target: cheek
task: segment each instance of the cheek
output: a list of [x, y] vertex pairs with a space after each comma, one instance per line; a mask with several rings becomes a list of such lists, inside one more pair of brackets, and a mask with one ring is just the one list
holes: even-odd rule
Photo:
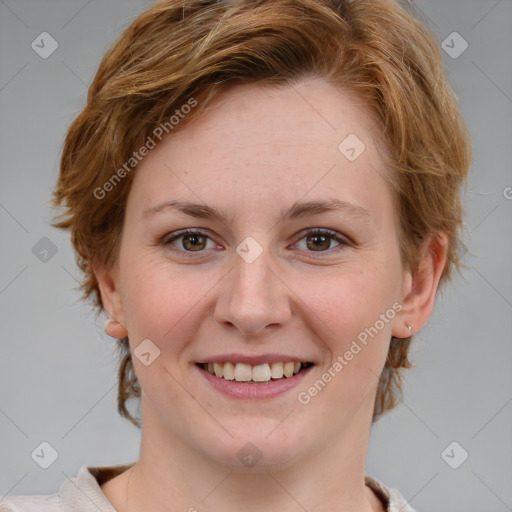
[[323, 377], [330, 382], [326, 396], [331, 396], [332, 403], [351, 404], [355, 407], [375, 391], [380, 373], [385, 362], [391, 336], [392, 321], [396, 315], [393, 296], [397, 283], [394, 278], [393, 263], [389, 261], [389, 265], [364, 266], [364, 270], [352, 268], [341, 274], [329, 276], [322, 280], [312, 279], [304, 282], [303, 296], [308, 298], [307, 304], [316, 318], [320, 319], [318, 335], [330, 353], [331, 359], [329, 367], [325, 367]]
[[359, 333], [379, 320], [381, 314], [385, 314], [388, 309], [392, 307], [394, 294], [398, 284], [388, 277], [393, 273], [383, 272], [369, 266], [365, 266], [364, 270], [352, 268], [325, 276], [321, 280], [317, 277], [310, 279], [301, 279], [301, 290], [306, 303], [320, 320], [326, 332], [345, 341], [349, 338], [355, 338]]
[[160, 262], [155, 262], [154, 258], [141, 253], [132, 258], [128, 249], [121, 265], [120, 280], [122, 287], [121, 292], [126, 323], [130, 337], [155, 339], [155, 342], [162, 339], [164, 333], [182, 318], [190, 307], [189, 302], [192, 300], [182, 285], [182, 280], [177, 272], [172, 272]]
[[[163, 388], [167, 391], [158, 398], [166, 402], [165, 406], [173, 407], [184, 400], [182, 389], [176, 383], [179, 373], [180, 358], [192, 338], [199, 321], [197, 314], [200, 309], [200, 298], [208, 292], [207, 283], [198, 276], [189, 278], [181, 272], [170, 269], [168, 264], [156, 261], [148, 255], [141, 254], [135, 258], [126, 258], [119, 277], [123, 284], [122, 293], [126, 325], [128, 331], [131, 350], [135, 352], [134, 363], [136, 374], [147, 396], [155, 399]], [[137, 347], [147, 338], [159, 349], [159, 355], [147, 366], [137, 360]], [[153, 355], [151, 344], [147, 350]]]
[[[175, 265], [153, 255], [139, 253], [138, 257], [131, 258], [127, 257], [120, 278], [123, 285], [122, 294], [126, 325], [130, 339], [130, 345], [134, 348], [147, 337], [156, 344], [162, 352], [169, 354], [174, 353], [178, 357], [194, 337], [204, 320], [201, 316], [205, 299], [212, 290], [212, 282], [218, 281], [218, 277], [210, 275], [206, 278], [204, 273], [191, 270], [177, 270]], [[171, 354], [169, 362], [174, 358]]]

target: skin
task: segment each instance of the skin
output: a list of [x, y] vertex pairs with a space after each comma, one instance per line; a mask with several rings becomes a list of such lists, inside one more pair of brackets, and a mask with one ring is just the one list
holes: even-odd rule
[[[128, 199], [119, 256], [113, 269], [97, 263], [95, 268], [105, 309], [118, 324], [109, 323], [108, 334], [118, 337], [128, 334], [132, 351], [147, 337], [160, 349], [160, 356], [147, 367], [134, 357], [134, 366], [143, 390], [142, 407], [143, 426], [140, 458], [131, 474], [127, 506], [128, 471], [102, 485], [103, 492], [119, 512], [148, 510], [255, 511], [268, 510], [321, 512], [331, 510], [362, 512], [384, 510], [382, 503], [364, 483], [364, 468], [378, 379], [386, 358], [391, 336], [409, 337], [406, 321], [418, 332], [431, 314], [440, 277], [446, 261], [446, 236], [431, 237], [419, 270], [413, 275], [403, 269], [399, 253], [397, 223], [392, 193], [383, 177], [386, 172], [374, 132], [375, 120], [356, 97], [319, 79], [309, 79], [288, 87], [239, 86], [226, 91], [212, 103], [204, 115], [154, 148], [138, 167]], [[231, 352], [246, 354], [278, 353], [293, 354], [316, 364], [298, 387], [269, 400], [243, 400], [226, 397], [197, 375], [194, 363], [206, 357]], [[403, 309], [305, 406], [296, 397], [324, 374], [364, 328], [371, 326], [398, 301]], [[347, 211], [330, 211], [291, 220], [280, 220], [280, 212], [299, 200], [324, 200], [332, 197], [367, 209], [367, 217], [358, 217]], [[195, 218], [170, 209], [144, 219], [143, 211], [172, 199], [189, 200], [217, 207], [227, 220]], [[367, 148], [355, 161], [349, 161], [337, 148], [348, 134], [356, 134]], [[317, 251], [305, 229], [328, 228], [351, 242], [342, 245], [331, 237]], [[254, 238], [264, 251], [253, 263], [246, 263], [235, 250], [248, 235]], [[199, 228], [209, 237], [200, 241], [179, 239], [166, 245], [165, 236], [184, 228]], [[250, 441], [263, 456], [253, 468], [244, 467], [236, 453]], [[189, 250], [199, 243], [200, 251]]]

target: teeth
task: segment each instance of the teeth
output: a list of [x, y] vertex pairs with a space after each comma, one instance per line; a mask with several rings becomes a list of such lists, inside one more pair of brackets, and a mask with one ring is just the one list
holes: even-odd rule
[[238, 382], [268, 382], [272, 379], [281, 379], [284, 377], [288, 378], [298, 373], [305, 363], [295, 362], [292, 361], [288, 362], [278, 362], [270, 364], [266, 363], [254, 366], [243, 363], [207, 363], [204, 367], [209, 373], [219, 378], [223, 378], [230, 381], [234, 380]]
[[246, 364], [241, 363], [237, 363], [235, 366], [234, 375], [235, 380], [239, 382], [247, 382], [251, 380], [252, 380], [252, 373], [251, 366]]
[[231, 363], [229, 362], [224, 364], [223, 371], [223, 378], [227, 380], [234, 380], [235, 378], [235, 366]]
[[271, 373], [269, 365], [267, 363], [255, 366], [252, 369], [252, 379], [256, 382], [265, 382], [271, 380]]
[[271, 377], [275, 379], [278, 379], [283, 377], [283, 363], [279, 362], [275, 363], [272, 363], [271, 368]]
[[285, 364], [284, 362], [283, 369], [284, 374], [286, 377], [290, 377], [293, 375], [294, 369], [294, 362], [286, 362]]
[[222, 366], [218, 363], [214, 363], [214, 372], [217, 377], [223, 377], [223, 366]]

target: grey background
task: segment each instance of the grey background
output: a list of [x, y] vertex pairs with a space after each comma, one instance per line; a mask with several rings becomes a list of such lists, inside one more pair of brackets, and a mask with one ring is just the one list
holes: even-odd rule
[[[140, 432], [116, 414], [116, 359], [112, 340], [103, 333], [103, 319], [97, 320], [75, 291], [77, 270], [68, 236], [50, 227], [49, 195], [57, 176], [60, 151], [66, 129], [84, 103], [87, 90], [101, 57], [117, 35], [151, 2], [147, 0], [66, 0], [0, 0], [0, 213], [1, 251], [0, 280], [0, 495], [52, 493], [83, 465], [109, 465], [137, 460]], [[466, 264], [470, 267], [445, 290], [427, 327], [414, 340], [415, 369], [406, 372], [404, 403], [373, 426], [366, 471], [401, 491], [415, 509], [426, 512], [500, 512], [512, 509], [512, 271], [512, 198], [512, 88], [512, 0], [423, 0], [417, 4], [440, 43], [456, 30], [470, 45], [457, 59], [443, 52], [446, 67], [474, 141], [474, 156], [466, 198]], [[42, 31], [48, 31], [60, 46], [48, 59], [42, 59], [30, 46]], [[43, 440], [51, 444], [59, 454], [57, 460], [45, 471], [30, 456]], [[470, 456], [458, 469], [452, 469], [440, 455], [452, 441], [457, 441]], [[56, 248], [41, 261], [40, 239], [48, 237]], [[455, 463], [463, 452], [459, 447], [449, 454]]]

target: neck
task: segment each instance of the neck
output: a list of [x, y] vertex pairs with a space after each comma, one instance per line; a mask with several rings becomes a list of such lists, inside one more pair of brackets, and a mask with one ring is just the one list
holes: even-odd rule
[[[370, 429], [361, 429], [359, 423], [353, 422], [343, 436], [338, 436], [335, 443], [326, 443], [323, 451], [305, 454], [300, 458], [291, 459], [287, 466], [244, 469], [222, 466], [194, 450], [194, 447], [186, 446], [179, 439], [170, 437], [168, 432], [150, 416], [146, 416], [146, 422], [144, 426], [139, 460], [129, 478], [127, 512], [138, 512], [149, 508], [165, 512], [222, 510], [226, 512], [244, 511], [257, 512], [264, 510], [323, 512], [331, 511], [370, 512], [377, 509], [374, 496], [364, 483], [364, 466]], [[144, 434], [151, 431], [151, 437]]]

